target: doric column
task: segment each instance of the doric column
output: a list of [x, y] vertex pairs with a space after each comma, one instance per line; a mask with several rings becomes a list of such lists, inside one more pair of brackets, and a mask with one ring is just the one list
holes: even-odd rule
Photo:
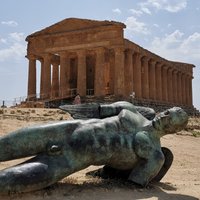
[[59, 95], [59, 63], [57, 62], [53, 62], [52, 66], [53, 65], [52, 81], [52, 97], [58, 97]]
[[177, 91], [178, 103], [181, 104], [182, 104], [182, 86], [181, 79], [182, 73], [179, 71], [177, 75]]
[[149, 58], [145, 56], [143, 57], [142, 58], [142, 71], [141, 69], [142, 73], [142, 97], [148, 99], [149, 99], [149, 62], [148, 64]]
[[133, 60], [133, 66], [134, 70], [133, 75], [133, 89], [135, 93], [136, 98], [141, 98], [142, 96], [142, 82], [141, 67], [141, 54], [137, 53], [134, 53]]
[[77, 94], [78, 92], [80, 96], [86, 96], [86, 55], [85, 50], [80, 50], [78, 52], [77, 50], [78, 60], [77, 79]]
[[36, 60], [34, 56], [28, 56], [29, 62], [28, 77], [28, 100], [34, 100], [36, 97]]
[[186, 90], [185, 87], [186, 89], [185, 85], [186, 87], [185, 82], [185, 74], [182, 74], [181, 82], [182, 88], [182, 104], [185, 105], [186, 103], [186, 97], [185, 99], [186, 95], [186, 91], [185, 93]]
[[173, 69], [171, 68], [169, 68], [168, 71], [168, 100], [169, 102], [173, 102], [173, 94], [172, 81], [173, 81], [172, 76]]
[[44, 76], [44, 83], [43, 85], [44, 89], [43, 87], [44, 94], [44, 98], [46, 99], [50, 98], [51, 92], [51, 55], [49, 54], [45, 54], [44, 56], [43, 54], [44, 63], [43, 68], [44, 66], [44, 72], [43, 70]]
[[173, 84], [173, 102], [177, 104], [178, 102], [178, 91], [177, 86], [178, 88], [177, 81], [177, 70], [174, 70], [172, 76], [172, 78], [173, 82], [172, 80]]
[[60, 57], [60, 97], [65, 97], [69, 95], [69, 82], [70, 76], [69, 78], [70, 70], [70, 61], [69, 56], [67, 52], [61, 52], [59, 53]]
[[193, 104], [193, 100], [192, 93], [193, 95], [192, 88], [192, 81], [193, 77], [191, 75], [189, 78], [189, 105], [192, 106]]
[[162, 70], [162, 97], [163, 101], [168, 101], [168, 88], [167, 90], [168, 86], [167, 88], [168, 80], [167, 74], [168, 68], [166, 65], [163, 65]]
[[94, 92], [95, 96], [104, 96], [105, 94], [105, 76], [104, 78], [105, 74], [104, 75], [105, 71], [105, 52], [104, 48], [99, 48], [95, 50], [96, 52], [96, 58], [95, 75]]
[[190, 77], [188, 74], [186, 77], [186, 102], [189, 107], [190, 105]]
[[151, 59], [149, 62], [149, 95], [150, 99], [151, 99], [155, 100], [156, 98], [156, 87], [155, 82], [156, 84], [155, 80], [156, 76], [155, 78], [155, 67], [156, 61], [155, 61]]
[[125, 75], [124, 73], [125, 77], [125, 90], [126, 96], [130, 96], [128, 95], [132, 94], [133, 90], [133, 51], [132, 49], [128, 49], [126, 52], [125, 61]]
[[44, 71], [44, 60], [45, 59], [41, 58], [39, 60], [41, 64], [40, 80], [40, 99], [43, 99], [44, 97], [44, 83], [45, 79], [44, 81], [45, 76]]
[[113, 51], [110, 50], [109, 53], [110, 51], [109, 56], [110, 71], [110, 72], [109, 76], [110, 74], [109, 79], [110, 79], [109, 88], [111, 94], [114, 94], [114, 86], [115, 82], [114, 80], [115, 76], [114, 78], [115, 74], [115, 57]]
[[156, 63], [156, 98], [157, 100], [162, 101], [162, 64], [160, 63]]
[[115, 49], [114, 47], [115, 57], [115, 80], [114, 91], [115, 95], [122, 96], [120, 95], [124, 95], [124, 48], [122, 47], [116, 47]]

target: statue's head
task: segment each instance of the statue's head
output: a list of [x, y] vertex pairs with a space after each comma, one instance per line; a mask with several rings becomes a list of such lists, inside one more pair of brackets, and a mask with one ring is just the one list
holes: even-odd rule
[[153, 120], [153, 126], [156, 130], [161, 131], [165, 134], [175, 133], [176, 132], [180, 131], [186, 127], [188, 120], [188, 116], [186, 112], [182, 109], [178, 107], [174, 107], [172, 108], [167, 110], [156, 115], [156, 116]]

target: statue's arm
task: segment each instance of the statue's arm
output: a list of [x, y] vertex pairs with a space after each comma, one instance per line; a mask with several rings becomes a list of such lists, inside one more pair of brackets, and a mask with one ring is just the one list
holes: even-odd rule
[[124, 101], [120, 101], [113, 103], [109, 104], [89, 103], [85, 104], [71, 105], [65, 105], [58, 107], [61, 109], [68, 112], [72, 115], [73, 118], [78, 119], [100, 118], [104, 118], [118, 115], [121, 111], [121, 110], [125, 109], [135, 113], [136, 112], [138, 111], [139, 112], [145, 117], [150, 120], [154, 118], [155, 116], [155, 112], [153, 109], [144, 107], [135, 106], [131, 103]]
[[62, 110], [69, 112], [72, 116], [73, 118], [77, 119], [77, 118], [81, 119], [86, 118], [84, 119], [95, 118], [104, 118], [118, 115], [121, 111], [121, 110], [125, 109], [129, 110], [133, 112], [137, 112], [134, 105], [128, 102], [124, 101], [120, 101], [114, 103], [108, 104], [90, 103], [74, 105], [65, 105], [58, 107]]
[[138, 157], [139, 157], [139, 161], [138, 163], [131, 172], [128, 179], [132, 181], [145, 187], [158, 173], [163, 165], [165, 159], [163, 154], [162, 151], [156, 150], [152, 145], [145, 132], [140, 132], [136, 135], [135, 142], [135, 152]]

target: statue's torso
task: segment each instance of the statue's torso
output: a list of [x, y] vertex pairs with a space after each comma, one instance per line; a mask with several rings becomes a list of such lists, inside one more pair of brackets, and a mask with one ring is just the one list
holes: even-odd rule
[[85, 161], [86, 160], [92, 164], [100, 165], [105, 164], [121, 169], [127, 169], [131, 168], [136, 164], [138, 160], [138, 156], [135, 151], [135, 137], [138, 132], [145, 130], [145, 126], [150, 122], [143, 117], [142, 115], [125, 110], [124, 110], [117, 116], [108, 118], [100, 120], [96, 119], [82, 121], [72, 135], [71, 138], [70, 144], [77, 153], [83, 155]]

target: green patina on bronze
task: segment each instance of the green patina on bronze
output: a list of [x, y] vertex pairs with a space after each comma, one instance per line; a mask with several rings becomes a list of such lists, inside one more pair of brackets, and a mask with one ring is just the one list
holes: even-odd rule
[[163, 135], [174, 133], [183, 129], [186, 125], [188, 120], [188, 116], [181, 108], [175, 107], [167, 110], [155, 116], [155, 114], [152, 109], [146, 108], [136, 107], [127, 102], [115, 102], [117, 103], [106, 105], [91, 104], [83, 105], [78, 109], [74, 106], [67, 106], [61, 108], [75, 113], [82, 109], [81, 113], [89, 113], [86, 118], [96, 117], [91, 119], [64, 121], [44, 124], [21, 129], [0, 138], [0, 161], [4, 161], [31, 156], [35, 156], [27, 161], [18, 165], [0, 171], [0, 193], [25, 192], [37, 190], [44, 188], [75, 172], [85, 168], [91, 165], [105, 165], [110, 169], [129, 172], [127, 178], [135, 183], [145, 186], [153, 179], [159, 175], [158, 180], [166, 173], [166, 171], [159, 174], [163, 167], [165, 162], [166, 149], [161, 149], [160, 139]]

